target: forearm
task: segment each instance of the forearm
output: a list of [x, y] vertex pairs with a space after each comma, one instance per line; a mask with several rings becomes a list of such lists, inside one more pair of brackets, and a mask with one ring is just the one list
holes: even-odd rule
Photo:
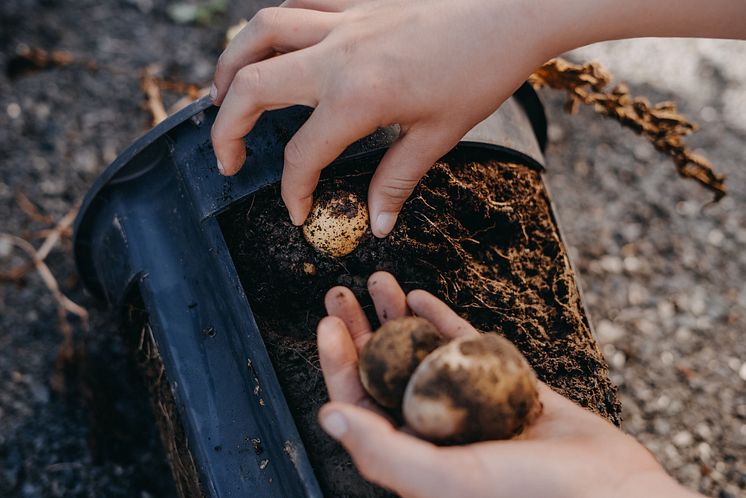
[[560, 0], [533, 0], [526, 3], [526, 13], [535, 19], [544, 34], [541, 49], [550, 57], [575, 48], [597, 42], [620, 39], [646, 37], [688, 37], [746, 39], [746, 0], [689, 0], [667, 1], [633, 0], [574, 0], [565, 2]]
[[612, 486], [613, 490], [610, 489], [609, 498], [630, 498], [654, 496], [658, 498], [704, 498], [703, 496], [687, 489], [682, 486], [661, 470], [660, 472], [643, 473]]

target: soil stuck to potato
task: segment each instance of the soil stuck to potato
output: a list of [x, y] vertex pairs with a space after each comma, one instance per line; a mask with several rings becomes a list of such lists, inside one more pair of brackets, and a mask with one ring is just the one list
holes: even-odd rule
[[[484, 153], [467, 150], [453, 152], [432, 168], [407, 202], [391, 235], [381, 241], [368, 232], [353, 253], [338, 259], [317, 253], [304, 239], [301, 229], [292, 225], [280, 197], [279, 184], [265, 188], [239, 206], [222, 215], [221, 226], [290, 407], [325, 494], [332, 496], [382, 496], [388, 494], [360, 478], [345, 451], [321, 431], [317, 421], [317, 410], [328, 399], [317, 355], [315, 327], [324, 314], [323, 301], [326, 291], [336, 285], [349, 286], [360, 299], [374, 326], [378, 326], [366, 288], [367, 276], [378, 270], [390, 271], [407, 291], [421, 287], [440, 297], [478, 329], [502, 334], [522, 351], [540, 378], [562, 394], [619, 425], [620, 407], [603, 358], [593, 339], [563, 243], [560, 239], [540, 173], [523, 165], [496, 162]], [[323, 177], [316, 195], [341, 188], [365, 199], [375, 162], [369, 161], [333, 167]]]

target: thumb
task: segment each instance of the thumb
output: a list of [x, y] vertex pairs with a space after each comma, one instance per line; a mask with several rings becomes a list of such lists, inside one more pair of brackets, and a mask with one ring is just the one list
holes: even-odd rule
[[369, 410], [345, 403], [333, 402], [322, 407], [319, 414], [321, 426], [328, 434], [340, 442], [351, 456], [358, 470], [367, 480], [407, 497], [429, 497], [440, 496], [448, 483], [443, 483], [443, 477], [449, 474], [438, 447], [397, 430], [383, 417]]
[[390, 233], [396, 222], [399, 212], [419, 181], [440, 157], [447, 153], [458, 141], [450, 132], [446, 135], [441, 131], [434, 131], [430, 128], [421, 127], [409, 130], [386, 152], [371, 181], [369, 192], [369, 202], [371, 229], [376, 237], [385, 237]]

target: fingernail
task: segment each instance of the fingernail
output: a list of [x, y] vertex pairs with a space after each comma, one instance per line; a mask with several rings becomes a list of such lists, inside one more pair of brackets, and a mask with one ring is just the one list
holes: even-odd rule
[[384, 237], [388, 235], [391, 231], [396, 223], [397, 217], [396, 213], [386, 212], [381, 212], [376, 218], [373, 228], [373, 233], [378, 237]]
[[212, 83], [209, 94], [210, 98], [214, 101], [217, 97], [217, 89], [215, 84], [213, 83]]
[[340, 439], [348, 430], [348, 424], [344, 416], [340, 413], [336, 411], [331, 411], [322, 418], [320, 422], [323, 429], [331, 436], [336, 439]]
[[217, 160], [217, 167], [221, 175], [225, 175], [225, 170], [223, 166], [219, 160]]

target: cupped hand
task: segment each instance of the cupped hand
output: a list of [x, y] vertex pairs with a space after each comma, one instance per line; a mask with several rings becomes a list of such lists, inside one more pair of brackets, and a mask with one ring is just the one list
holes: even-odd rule
[[[543, 414], [516, 439], [507, 441], [490, 441], [461, 446], [440, 447], [415, 437], [407, 428], [395, 427], [390, 419], [367, 395], [360, 382], [358, 371], [358, 353], [372, 334], [371, 326], [355, 296], [346, 287], [335, 287], [328, 292], [325, 301], [328, 314], [318, 325], [318, 343], [321, 365], [331, 401], [321, 409], [319, 416], [322, 427], [343, 445], [365, 478], [404, 497], [556, 497], [691, 496], [669, 477], [641, 445], [601, 418], [583, 409], [540, 382], [539, 390], [544, 409]], [[433, 295], [421, 290], [404, 293], [392, 275], [380, 271], [369, 278], [368, 287], [380, 322], [411, 314], [429, 319], [446, 338], [478, 334], [474, 328]]]
[[536, 31], [537, 1], [509, 0], [288, 0], [280, 7], [263, 9], [254, 16], [221, 55], [214, 77], [213, 100], [221, 107], [211, 133], [220, 172], [233, 176], [247, 160], [243, 139], [264, 111], [300, 104], [316, 108], [310, 118], [286, 145], [281, 192], [293, 223], [300, 225], [309, 213], [320, 172], [352, 142], [367, 135], [379, 127], [398, 124], [402, 130], [399, 138], [383, 158], [371, 181], [368, 198], [372, 232], [379, 237], [389, 234], [405, 201], [426, 171], [458, 142], [469, 129], [492, 113], [525, 79], [528, 75], [560, 47], [549, 47], [548, 29], [543, 30], [543, 44], [534, 41], [529, 33]]

